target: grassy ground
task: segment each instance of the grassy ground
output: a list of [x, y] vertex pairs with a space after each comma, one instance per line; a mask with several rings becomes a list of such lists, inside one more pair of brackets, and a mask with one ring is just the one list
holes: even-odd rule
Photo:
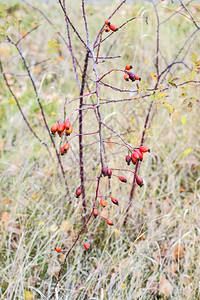
[[[108, 227], [102, 218], [93, 219], [88, 226], [88, 231], [83, 234], [68, 259], [61, 278], [58, 299], [200, 299], [200, 277], [199, 266], [200, 262], [199, 191], [199, 139], [200, 133], [199, 118], [200, 110], [195, 98], [199, 96], [199, 85], [189, 84], [182, 88], [170, 87], [161, 102], [168, 101], [164, 106], [160, 102], [154, 108], [154, 117], [145, 144], [151, 148], [151, 154], [146, 155], [139, 171], [145, 182], [144, 188], [136, 189], [129, 219], [126, 226], [123, 225], [132, 182], [132, 174], [125, 174], [128, 180], [127, 184], [120, 184], [117, 178], [112, 178], [110, 188], [106, 179], [102, 179], [101, 190], [103, 195], [111, 194], [119, 200], [119, 206], [115, 207], [109, 202], [103, 213], [113, 220], [115, 227]], [[0, 259], [1, 270], [0, 275], [1, 286], [0, 293], [2, 299], [48, 299], [52, 292], [64, 255], [55, 253], [54, 248], [58, 246], [67, 250], [72, 244], [82, 225], [82, 202], [74, 197], [75, 190], [79, 183], [78, 139], [73, 139], [70, 145], [72, 150], [62, 159], [73, 201], [69, 205], [59, 167], [56, 162], [52, 162], [45, 148], [35, 139], [26, 126], [1, 76], [0, 81], [0, 175], [1, 182], [0, 201], [1, 224]], [[8, 18], [21, 19], [19, 27], [9, 29], [8, 33], [15, 41], [36, 25], [41, 25], [21, 42], [20, 46], [30, 65], [44, 60], [48, 60], [31, 68], [39, 91], [49, 127], [56, 121], [66, 100], [79, 96], [73, 71], [70, 54], [56, 33], [58, 28], [66, 37], [66, 31], [63, 16], [57, 3], [46, 6], [40, 3], [40, 7], [54, 23], [57, 29], [52, 28], [39, 13], [18, 2], [14, 2], [7, 7]], [[120, 30], [102, 45], [100, 55], [104, 55], [115, 40], [110, 55], [122, 55], [119, 58], [98, 64], [98, 74], [103, 74], [112, 68], [123, 68], [128, 63], [133, 64], [135, 72], [143, 77], [142, 87], [154, 88], [155, 83], [149, 73], [155, 73], [156, 29], [156, 17], [151, 4], [145, 2], [137, 5], [125, 4], [113, 19], [113, 23], [120, 24], [135, 15], [140, 17]], [[146, 115], [151, 99], [135, 100], [132, 93], [123, 93], [100, 87], [101, 98], [114, 99], [128, 98], [132, 97], [134, 101], [114, 103], [101, 106], [102, 120], [119, 133], [126, 133], [122, 136], [127, 142], [137, 146], [140, 141]], [[194, 25], [185, 17], [179, 14], [160, 27], [160, 69], [165, 68], [167, 63], [171, 62], [187, 38], [195, 29]], [[49, 146], [53, 152], [33, 90], [27, 77], [15, 77], [7, 75], [10, 83], [17, 96], [28, 119], [36, 132]], [[84, 137], [84, 157], [85, 173], [88, 178], [96, 176], [100, 171], [98, 142], [98, 135]], [[87, 6], [87, 12], [90, 36], [92, 42], [105, 19], [117, 5], [113, 2]], [[15, 48], [7, 43], [0, 43], [0, 53], [5, 73], [26, 74]], [[124, 158], [127, 154], [125, 148], [111, 144], [105, 144], [105, 153], [106, 163], [112, 168], [126, 168]], [[70, 5], [70, 17], [85, 39], [85, 33], [78, 1], [73, 1]], [[199, 33], [190, 41], [191, 46], [186, 54], [185, 63], [194, 70], [194, 53], [199, 60]], [[199, 75], [192, 73], [182, 65], [173, 66], [172, 76], [180, 78], [177, 83], [192, 79], [199, 80]], [[111, 73], [104, 81], [123, 89], [137, 86], [124, 81], [122, 73]], [[98, 130], [94, 112], [90, 109], [84, 117], [83, 131], [89, 132]], [[162, 21], [172, 14], [177, 4], [160, 3], [157, 8]], [[94, 200], [96, 183], [86, 183], [87, 209], [89, 214]], [[76, 55], [83, 66], [84, 51], [75, 37], [72, 39]], [[199, 4], [192, 3], [190, 8], [198, 21], [200, 9]], [[104, 138], [119, 142], [118, 138], [106, 130], [102, 130]], [[77, 113], [72, 118], [75, 133], [78, 132]], [[73, 103], [66, 112], [67, 116], [77, 107], [77, 103]], [[88, 242], [91, 246], [90, 251], [84, 251], [83, 242]], [[53, 51], [54, 40], [61, 45], [57, 51]], [[169, 116], [169, 109], [173, 105], [176, 110]], [[58, 147], [62, 144], [57, 136], [55, 140]], [[91, 64], [88, 72], [94, 78]], [[94, 91], [94, 83], [90, 83], [90, 89]], [[86, 101], [97, 100], [91, 97]], [[148, 16], [148, 25], [144, 22]]]

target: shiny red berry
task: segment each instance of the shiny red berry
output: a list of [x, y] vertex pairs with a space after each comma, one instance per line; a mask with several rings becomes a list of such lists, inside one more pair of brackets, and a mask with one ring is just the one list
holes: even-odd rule
[[127, 181], [127, 179], [126, 178], [122, 176], [118, 176], [119, 180], [122, 182], [126, 183]]
[[94, 209], [93, 212], [94, 217], [96, 218], [98, 215], [98, 210], [96, 209]]
[[140, 161], [144, 160], [143, 159], [143, 154], [139, 149], [135, 149], [136, 152], [138, 153]]
[[145, 153], [146, 152], [150, 152], [150, 149], [149, 148], [145, 146], [141, 146], [139, 149], [140, 151]]
[[109, 178], [110, 180], [112, 175], [112, 170], [108, 168], [107, 170], [107, 174]]
[[63, 132], [65, 128], [63, 123], [60, 123], [58, 126], [58, 131], [57, 129], [58, 133], [58, 134], [62, 134], [62, 132]]
[[58, 123], [56, 123], [52, 125], [51, 130], [52, 135], [53, 135], [57, 132], [58, 128]]
[[134, 73], [130, 72], [127, 72], [127, 73], [129, 76], [129, 78], [132, 82], [136, 80]]
[[118, 200], [115, 198], [111, 197], [111, 201], [116, 205], [119, 205]]
[[88, 244], [84, 244], [85, 249], [88, 250], [90, 249], [90, 245]]
[[126, 160], [127, 165], [130, 165], [131, 161], [131, 157], [128, 155], [127, 155], [125, 160]]
[[55, 250], [57, 252], [61, 252], [61, 249], [58, 247], [56, 247]]
[[76, 194], [76, 198], [79, 198], [82, 193], [82, 191], [80, 187], [78, 187], [75, 194]]
[[114, 225], [112, 221], [108, 219], [107, 218], [107, 223], [109, 226], [113, 226]]
[[137, 160], [139, 161], [140, 160], [138, 152], [135, 150], [134, 151], [132, 154], [132, 158], [133, 157]]
[[103, 166], [102, 169], [102, 174], [105, 176], [109, 175], [108, 174], [108, 168], [105, 166]]
[[143, 179], [138, 175], [136, 175], [136, 182], [141, 188], [143, 185]]

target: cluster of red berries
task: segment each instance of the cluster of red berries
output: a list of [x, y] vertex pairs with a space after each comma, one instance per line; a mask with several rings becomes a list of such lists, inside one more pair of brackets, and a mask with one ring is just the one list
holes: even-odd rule
[[[61, 138], [64, 132], [66, 136], [71, 136], [69, 135], [73, 132], [73, 128], [71, 122], [68, 120], [67, 119], [64, 123], [60, 122], [61, 123], [56, 122], [56, 123], [52, 125], [51, 129], [51, 133], [53, 136], [57, 133]], [[69, 143], [67, 142], [61, 149], [61, 155], [65, 155], [69, 149], [70, 147]]]
[[128, 71], [131, 70], [133, 68], [132, 65], [126, 65], [125, 68], [125, 72], [124, 79], [127, 81], [131, 80], [133, 83], [135, 80], [139, 80], [140, 82], [141, 78], [139, 75], [138, 75], [134, 73]]
[[[110, 179], [112, 175], [112, 171], [106, 167], [104, 166], [102, 169], [102, 174], [105, 176], [109, 176]], [[76, 190], [75, 194], [76, 198], [79, 198], [81, 196], [82, 192], [81, 186], [79, 186]], [[117, 205], [119, 204], [117, 199], [113, 197], [109, 196], [106, 196], [112, 199], [111, 200], [113, 204]], [[100, 201], [100, 203], [102, 207], [106, 207], [107, 203], [104, 199], [101, 198]], [[122, 176], [116, 176], [123, 182], [127, 182], [126, 178]], [[93, 214], [95, 218], [98, 216], [98, 211], [97, 209], [93, 209]], [[111, 220], [107, 219], [106, 220], [106, 221], [109, 226], [113, 226], [113, 222]]]
[[[149, 148], [145, 146], [141, 146], [140, 148], [134, 150], [132, 154], [130, 155], [132, 156], [127, 155], [125, 159], [128, 166], [129, 164], [130, 166], [131, 160], [134, 165], [139, 161], [142, 161], [143, 159], [143, 153], [150, 152], [150, 149]], [[143, 185], [143, 179], [138, 175], [136, 175], [136, 182], [141, 188]]]
[[109, 20], [106, 20], [105, 23], [106, 26], [104, 30], [105, 32], [109, 32], [111, 30], [114, 32], [118, 30], [118, 27], [116, 25], [112, 24], [111, 24]]

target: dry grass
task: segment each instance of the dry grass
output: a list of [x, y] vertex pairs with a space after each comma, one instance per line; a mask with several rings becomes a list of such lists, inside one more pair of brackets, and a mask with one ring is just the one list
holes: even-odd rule
[[[58, 299], [173, 299], [200, 299], [199, 287], [200, 283], [199, 266], [200, 262], [199, 191], [199, 138], [200, 134], [199, 117], [199, 103], [192, 101], [192, 107], [179, 95], [184, 92], [193, 97], [199, 97], [198, 85], [187, 85], [185, 91], [171, 87], [167, 92], [166, 100], [176, 107], [171, 117], [163, 106], [158, 106], [146, 141], [151, 149], [151, 155], [146, 155], [140, 171], [145, 181], [144, 187], [136, 190], [129, 220], [124, 228], [124, 213], [127, 206], [132, 180], [132, 175], [127, 174], [128, 184], [122, 184], [114, 177], [111, 182], [111, 193], [118, 198], [120, 205], [114, 208], [109, 202], [108, 208], [110, 216], [115, 226], [109, 229], [103, 219], [96, 219], [89, 223], [88, 231], [83, 234], [68, 259], [60, 282]], [[69, 248], [82, 225], [82, 202], [73, 196], [79, 182], [78, 149], [78, 139], [71, 141], [71, 151], [62, 158], [73, 200], [71, 205], [65, 195], [65, 190], [57, 164], [51, 161], [46, 150], [30, 133], [5, 85], [1, 75], [0, 88], [0, 158], [1, 197], [0, 208], [2, 217], [1, 224], [0, 260], [1, 268], [0, 277], [1, 285], [0, 294], [3, 299], [46, 299], [51, 295], [63, 257], [54, 252], [54, 248], [58, 245], [65, 250]], [[35, 23], [42, 25], [20, 44], [30, 64], [49, 58], [50, 60], [32, 69], [36, 83], [40, 89], [40, 94], [49, 126], [56, 120], [66, 99], [70, 99], [78, 95], [69, 52], [58, 38], [55, 31], [40, 15], [21, 4], [16, 4], [15, 8], [10, 11], [10, 15], [21, 18], [21, 30], [28, 31]], [[135, 72], [141, 75], [148, 88], [155, 86], [149, 72], [155, 73], [155, 15], [150, 4], [145, 3], [136, 5], [126, 4], [114, 18], [114, 23], [120, 23], [137, 14], [149, 17], [149, 26], [142, 19], [132, 22], [103, 44], [101, 54], [105, 53], [118, 35], [117, 41], [111, 52], [112, 55], [121, 55], [120, 59], [112, 60], [98, 65], [99, 75], [114, 67], [123, 68], [125, 64], [131, 62], [134, 66]], [[151, 100], [146, 99], [101, 106], [102, 119], [119, 133], [132, 132], [124, 136], [127, 142], [138, 145], [143, 128], [147, 109]], [[194, 28], [191, 21], [178, 14], [161, 28], [160, 37], [162, 55], [170, 62]], [[41, 138], [50, 144], [33, 91], [27, 77], [10, 77], [9, 81], [12, 85], [32, 126]], [[85, 171], [88, 178], [95, 176], [99, 173], [98, 143], [86, 146], [98, 140], [97, 136], [84, 137], [84, 151]], [[101, 12], [107, 10], [107, 15], [114, 10], [115, 4], [104, 4], [87, 6], [88, 21], [92, 40], [106, 17]], [[0, 43], [0, 49], [5, 71], [24, 75], [25, 71], [13, 47], [5, 43]], [[123, 168], [126, 152], [122, 147], [105, 145], [107, 163], [111, 167]], [[41, 7], [61, 31], [66, 34], [63, 16], [57, 4]], [[84, 37], [84, 28], [80, 17], [81, 13], [77, 1], [70, 3], [70, 16]], [[84, 132], [96, 131], [98, 127], [93, 111], [89, 110], [84, 119]], [[101, 98], [115, 99], [128, 98], [134, 95], [115, 91], [101, 87]], [[126, 88], [130, 86], [119, 73], [113, 73], [104, 80], [120, 88]], [[192, 53], [199, 55], [200, 42], [198, 33], [186, 57], [186, 63], [193, 69]], [[95, 183], [86, 183], [87, 211], [91, 210], [95, 192]], [[180, 82], [191, 78], [190, 72], [182, 66], [173, 67], [173, 76], [180, 77]], [[170, 13], [165, 7], [173, 9], [178, 5], [162, 3], [159, 7], [160, 18], [164, 20]], [[48, 42], [54, 38], [61, 44], [59, 53], [49, 53]], [[84, 54], [75, 37], [72, 44], [82, 65]], [[110, 194], [108, 183], [105, 178], [101, 184], [101, 192], [106, 195]], [[195, 17], [199, 16], [200, 6], [193, 4], [191, 8]], [[74, 132], [78, 132], [77, 114], [72, 117]], [[91, 251], [85, 252], [83, 245], [86, 240], [91, 244]], [[20, 33], [12, 29], [9, 33], [16, 41]], [[69, 107], [66, 116], [76, 107], [76, 102]], [[104, 137], [110, 137], [110, 132], [103, 130]], [[161, 68], [165, 67], [165, 62], [161, 58]], [[60, 139], [56, 137], [56, 145], [60, 146]], [[112, 141], [118, 141], [117, 137], [112, 137]], [[92, 67], [89, 71], [93, 78]], [[95, 89], [92, 83], [89, 88]], [[199, 80], [199, 74], [194, 79]]]

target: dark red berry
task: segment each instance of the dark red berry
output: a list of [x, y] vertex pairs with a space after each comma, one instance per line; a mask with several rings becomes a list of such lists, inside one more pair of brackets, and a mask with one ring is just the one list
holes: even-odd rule
[[135, 165], [137, 163], [137, 159], [135, 157], [134, 158], [132, 154], [131, 159], [133, 164]]
[[116, 205], [119, 205], [118, 200], [115, 198], [111, 197], [111, 201]]
[[138, 175], [136, 175], [136, 182], [141, 188], [143, 185], [143, 179]]
[[134, 73], [130, 72], [127, 72], [127, 73], [129, 76], [129, 78], [132, 82], [136, 80]]
[[125, 178], [126, 177], [120, 176], [118, 177], [120, 181], [126, 183], [127, 181], [127, 179]]
[[79, 198], [82, 193], [82, 191], [80, 187], [78, 187], [76, 191], [76, 198]]
[[108, 174], [108, 168], [105, 166], [103, 166], [102, 169], [102, 174], [105, 176], [109, 175]]
[[93, 212], [94, 217], [96, 218], [98, 215], [98, 210], [96, 209], [94, 209]]
[[108, 168], [107, 170], [107, 174], [109, 178], [110, 180], [112, 175], [112, 170]]
[[130, 166], [131, 158], [128, 154], [126, 157], [126, 162], [128, 166], [129, 164]]

